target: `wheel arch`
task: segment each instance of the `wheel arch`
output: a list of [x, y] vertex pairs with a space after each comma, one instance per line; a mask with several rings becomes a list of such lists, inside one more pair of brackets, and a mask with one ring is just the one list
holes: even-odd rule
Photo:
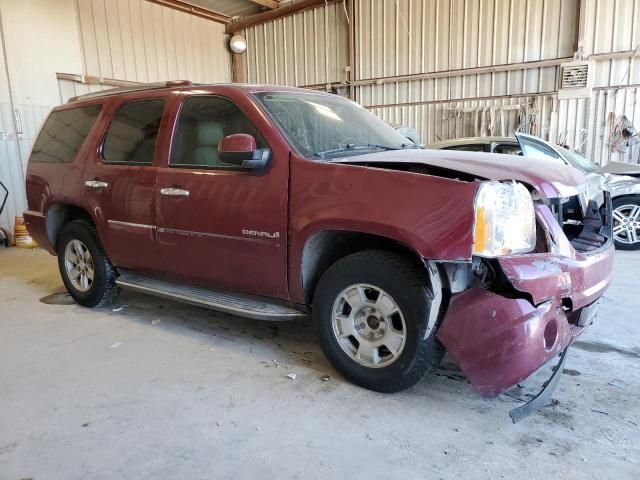
[[54, 202], [48, 208], [46, 214], [46, 232], [48, 240], [55, 250], [57, 250], [57, 245], [60, 234], [64, 226], [73, 220], [82, 219], [86, 220], [95, 226], [95, 224], [89, 212], [77, 205], [59, 202]]
[[299, 284], [302, 290], [305, 304], [310, 304], [316, 287], [321, 277], [331, 265], [348, 255], [361, 251], [370, 250], [384, 250], [399, 253], [409, 259], [418, 269], [426, 269], [423, 259], [414, 249], [402, 242], [385, 236], [360, 231], [346, 230], [321, 230], [309, 236], [306, 240], [301, 254]]

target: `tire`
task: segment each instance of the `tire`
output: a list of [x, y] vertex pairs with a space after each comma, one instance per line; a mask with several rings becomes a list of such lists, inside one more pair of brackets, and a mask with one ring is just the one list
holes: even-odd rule
[[[59, 237], [57, 248], [58, 265], [63, 282], [68, 292], [78, 304], [88, 307], [98, 307], [111, 303], [116, 296], [118, 291], [115, 281], [117, 276], [115, 270], [109, 261], [100, 242], [94, 226], [86, 220], [74, 220], [65, 225]], [[67, 267], [74, 264], [67, 262], [71, 261], [65, 256], [68, 248], [75, 254], [77, 245], [86, 248], [90, 256], [85, 263], [88, 279], [91, 263], [93, 267], [93, 278], [84, 286], [80, 280], [73, 280]], [[80, 269], [76, 267], [70, 272], [75, 273]], [[69, 258], [79, 258], [78, 255]]]
[[[625, 217], [628, 222], [631, 221], [635, 230], [635, 235], [638, 241], [630, 243], [629, 233], [618, 234], [614, 233], [614, 240], [615, 248], [621, 250], [640, 250], [640, 196], [629, 195], [615, 198], [613, 201], [614, 223], [614, 231], [620, 223], [618, 219]], [[638, 213], [632, 218], [628, 217], [634, 207], [638, 207]]]
[[[444, 348], [435, 336], [436, 324], [425, 340], [425, 333], [427, 328], [432, 295], [425, 271], [418, 268], [405, 257], [391, 252], [371, 250], [353, 254], [339, 260], [328, 269], [320, 280], [314, 294], [312, 315], [315, 328], [326, 356], [333, 366], [352, 383], [371, 390], [389, 393], [401, 391], [414, 385], [438, 364], [444, 355]], [[381, 298], [375, 294], [376, 288], [384, 297], [389, 296], [399, 311], [400, 318], [395, 313], [387, 317], [383, 312], [379, 312], [381, 318], [386, 318], [381, 327], [374, 320], [373, 325], [369, 324], [370, 315], [366, 313], [369, 303]], [[366, 336], [376, 339], [368, 345], [378, 342], [386, 344], [377, 348], [377, 353], [368, 357], [358, 356], [353, 350], [367, 349], [367, 341], [361, 343]], [[389, 332], [395, 332], [394, 338], [404, 330], [404, 345], [401, 350], [393, 347], [387, 349], [386, 339]], [[355, 301], [354, 285], [365, 285], [364, 291], [367, 301], [360, 309], [351, 307], [350, 303], [357, 304], [360, 300]], [[342, 323], [334, 318], [362, 318], [362, 311], [366, 317], [365, 322], [348, 320]], [[379, 338], [372, 328], [380, 327], [384, 331]], [[353, 335], [348, 335], [352, 321], [354, 325]], [[394, 308], [386, 305], [387, 312]], [[376, 358], [381, 364], [374, 365]], [[390, 304], [385, 298], [383, 303]], [[334, 311], [340, 313], [334, 317]], [[346, 324], [346, 329], [339, 326]]]

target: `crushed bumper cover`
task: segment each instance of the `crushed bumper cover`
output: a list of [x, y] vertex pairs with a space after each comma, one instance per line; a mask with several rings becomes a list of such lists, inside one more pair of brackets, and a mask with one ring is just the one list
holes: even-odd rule
[[546, 302], [536, 308], [526, 299], [511, 299], [483, 289], [472, 289], [455, 296], [452, 300], [447, 315], [436, 335], [461, 368], [476, 391], [484, 397], [493, 397], [522, 381], [563, 350], [582, 332], [583, 328], [569, 324], [560, 299]]
[[476, 391], [486, 397], [496, 396], [525, 379], [570, 346], [594, 318], [598, 302], [610, 283], [614, 252], [611, 241], [596, 252], [586, 255], [573, 249], [549, 212], [541, 211], [538, 217], [552, 235], [554, 247], [552, 252], [503, 257], [498, 260], [499, 265], [508, 280], [519, 294], [506, 296], [486, 289], [474, 288], [453, 295], [446, 315], [436, 335], [461, 368]]

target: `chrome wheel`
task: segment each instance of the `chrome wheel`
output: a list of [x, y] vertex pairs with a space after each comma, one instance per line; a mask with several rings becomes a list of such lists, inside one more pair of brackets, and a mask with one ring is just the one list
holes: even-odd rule
[[74, 288], [81, 292], [86, 292], [92, 287], [94, 276], [94, 267], [93, 260], [89, 251], [85, 244], [79, 240], [73, 238], [67, 245], [65, 249], [64, 261], [67, 276]]
[[614, 227], [613, 231], [615, 241], [625, 244], [634, 244], [640, 242], [640, 206], [633, 204], [626, 204], [618, 207], [613, 211]]
[[337, 297], [332, 308], [332, 322], [333, 332], [342, 350], [352, 359], [361, 365], [372, 368], [386, 367], [397, 360], [405, 347], [407, 332], [404, 316], [393, 297], [383, 290], [375, 286], [367, 284], [357, 284], [345, 288]]

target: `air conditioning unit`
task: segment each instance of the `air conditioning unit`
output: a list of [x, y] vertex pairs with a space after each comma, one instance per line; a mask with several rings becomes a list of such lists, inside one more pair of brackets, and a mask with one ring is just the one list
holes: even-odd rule
[[561, 77], [560, 88], [558, 92], [558, 99], [572, 99], [587, 98], [591, 96], [593, 83], [593, 75], [595, 63], [591, 61], [574, 60], [574, 61], [563, 63], [560, 67]]

